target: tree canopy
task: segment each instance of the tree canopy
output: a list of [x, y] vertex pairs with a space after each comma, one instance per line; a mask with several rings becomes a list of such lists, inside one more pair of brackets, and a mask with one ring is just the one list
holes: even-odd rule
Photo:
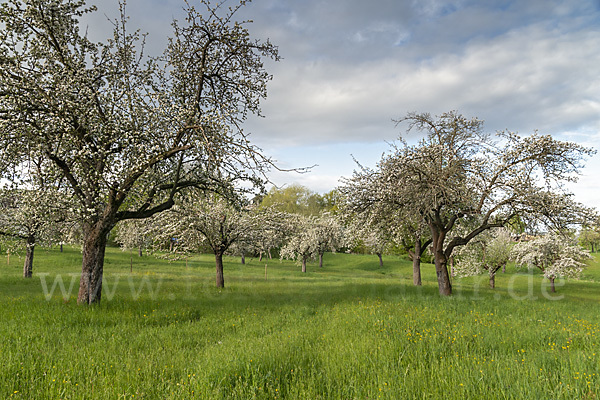
[[[584, 220], [591, 211], [574, 201], [564, 187], [564, 182], [575, 180], [583, 157], [592, 154], [592, 150], [574, 143], [558, 141], [548, 135], [533, 134], [524, 138], [510, 131], [498, 132], [494, 135], [483, 132], [483, 121], [475, 118], [470, 119], [452, 110], [437, 117], [426, 114], [410, 113], [396, 123], [407, 124], [407, 133], [415, 130], [424, 135], [417, 145], [409, 145], [402, 136], [399, 145], [392, 145], [392, 151], [382, 157], [375, 170], [361, 168], [347, 181], [345, 190], [356, 208], [368, 209], [385, 205], [392, 209], [400, 209], [417, 216], [427, 225], [430, 231], [440, 294], [450, 295], [452, 291], [447, 268], [447, 261], [456, 247], [464, 245], [483, 232], [492, 228], [505, 226], [518, 217], [532, 225], [543, 224], [559, 229]], [[461, 225], [469, 229], [456, 230]]]
[[272, 187], [265, 196], [261, 199], [261, 206], [266, 207], [274, 207], [280, 211], [294, 214], [309, 215], [318, 215], [325, 207], [323, 197], [302, 185], [297, 184], [293, 184], [282, 188]]
[[555, 279], [559, 277], [578, 277], [582, 271], [584, 265], [583, 261], [590, 258], [589, 252], [582, 249], [572, 240], [564, 236], [556, 233], [553, 233], [537, 237], [533, 240], [519, 243], [515, 246], [513, 256], [518, 267], [536, 268], [543, 272], [545, 277], [551, 281], [551, 291], [555, 293]]
[[260, 185], [263, 173], [270, 163], [249, 141], [241, 126], [249, 114], [260, 114], [260, 100], [266, 96], [266, 85], [270, 77], [263, 67], [263, 58], [279, 59], [277, 48], [269, 42], [252, 39], [243, 22], [235, 22], [234, 15], [244, 2], [228, 9], [203, 1], [204, 13], [187, 4], [185, 22], [173, 21], [173, 32], [163, 53], [155, 56], [144, 55], [144, 37], [137, 31], [129, 32], [123, 6], [120, 17], [114, 20], [112, 37], [103, 42], [93, 43], [80, 25], [81, 16], [96, 11], [83, 0], [8, 0], [0, 6], [0, 24], [4, 27], [0, 33], [0, 145], [3, 149], [0, 161], [2, 178], [12, 178], [29, 159], [41, 157], [48, 174], [60, 177], [66, 184], [65, 195], [74, 197], [84, 236], [82, 273], [78, 301], [85, 304], [100, 301], [106, 235], [121, 220], [146, 218], [172, 207], [178, 193], [190, 187], [217, 191], [241, 179]]

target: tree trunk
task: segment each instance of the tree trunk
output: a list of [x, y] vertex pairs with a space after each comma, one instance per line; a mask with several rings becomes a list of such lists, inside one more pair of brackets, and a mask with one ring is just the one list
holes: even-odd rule
[[302, 272], [305, 273], [306, 273], [306, 259], [304, 256], [302, 259]]
[[436, 272], [438, 283], [438, 288], [440, 295], [447, 296], [452, 295], [452, 289], [447, 268], [447, 261], [445, 258], [441, 259], [436, 256], [435, 261]]
[[63, 245], [64, 244], [60, 243], [60, 250], [61, 254], [63, 251]]
[[259, 262], [262, 262], [263, 256], [263, 252], [261, 252], [263, 251], [259, 252]]
[[494, 289], [495, 287], [495, 273], [491, 273], [489, 276], [489, 282], [490, 288]]
[[319, 253], [319, 268], [322, 268], [323, 266], [323, 254], [321, 253]]
[[551, 285], [551, 292], [554, 293], [556, 292], [555, 285], [555, 278], [549, 278]]
[[241, 255], [241, 264], [244, 265], [245, 265], [245, 255], [243, 252]]
[[24, 263], [23, 274], [23, 278], [31, 278], [32, 276], [33, 263], [35, 244], [35, 236], [29, 235], [26, 242], [26, 254]]
[[99, 303], [101, 299], [103, 272], [104, 257], [107, 240], [107, 235], [111, 227], [102, 227], [100, 223], [97, 223], [90, 227], [84, 228], [84, 240], [82, 254], [82, 270], [78, 295], [78, 304], [88, 304]]
[[142, 246], [139, 246], [138, 249], [138, 256], [141, 257], [143, 256], [143, 253]]
[[421, 272], [420, 267], [422, 250], [421, 247], [421, 241], [419, 237], [415, 242], [414, 249], [414, 254], [412, 254], [413, 270], [413, 286], [422, 286]]
[[215, 251], [216, 269], [216, 286], [219, 288], [224, 288], [224, 284], [223, 263], [223, 253], [217, 251], [216, 253]]
[[448, 261], [443, 249], [444, 235], [432, 229], [432, 233], [435, 264], [439, 294], [443, 296], [450, 296], [452, 293], [452, 287], [449, 276], [447, 266], [447, 261]]
[[377, 257], [378, 255], [379, 262], [379, 266], [382, 267], [383, 267], [383, 263], [382, 254], [380, 253], [376, 253]]

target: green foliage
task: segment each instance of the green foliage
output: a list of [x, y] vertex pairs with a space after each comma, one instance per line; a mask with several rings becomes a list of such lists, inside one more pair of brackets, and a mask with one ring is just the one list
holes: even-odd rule
[[341, 211], [342, 206], [343, 202], [343, 197], [339, 190], [334, 189], [322, 195], [322, 199], [324, 210], [334, 215], [338, 215]]
[[322, 196], [301, 185], [295, 184], [280, 189], [275, 187], [271, 188], [267, 194], [262, 200], [261, 207], [268, 207], [272, 206], [276, 207], [279, 211], [307, 216], [311, 215], [315, 216], [325, 209], [331, 200], [329, 199], [325, 202]]
[[[292, 262], [270, 262], [266, 281], [264, 264], [250, 258], [243, 267], [237, 258], [226, 258], [230, 287], [220, 290], [213, 287], [214, 263], [211, 255], [195, 256], [189, 260], [170, 263], [150, 257], [135, 258], [134, 274], [129, 274], [129, 256], [114, 248], [108, 248], [105, 266], [105, 291], [102, 304], [83, 308], [75, 306], [76, 283], [71, 297], [64, 301], [58, 287], [49, 302], [45, 300], [40, 278], [26, 281], [20, 279], [20, 266], [0, 264], [0, 363], [0, 397], [23, 399], [90, 399], [141, 398], [257, 399], [476, 398], [503, 399], [545, 398], [560, 399], [593, 399], [599, 392], [600, 317], [597, 312], [600, 288], [600, 263], [594, 259], [582, 281], [567, 281], [554, 301], [545, 297], [542, 274], [517, 273], [512, 266], [498, 277], [495, 291], [487, 290], [487, 277], [472, 277], [454, 281], [455, 295], [451, 298], [439, 298], [433, 265], [423, 265], [423, 287], [412, 287], [410, 262], [390, 256], [382, 269], [372, 256], [337, 254], [328, 256], [328, 269], [311, 268], [307, 274], [301, 274]], [[62, 254], [55, 249], [39, 251], [38, 273], [44, 273], [49, 288], [60, 274], [67, 290], [73, 273], [80, 271], [81, 250], [67, 247]]]
[[600, 245], [600, 220], [595, 227], [587, 227], [583, 228], [579, 235], [579, 241], [580, 245], [584, 246], [590, 249], [591, 252], [597, 252]]

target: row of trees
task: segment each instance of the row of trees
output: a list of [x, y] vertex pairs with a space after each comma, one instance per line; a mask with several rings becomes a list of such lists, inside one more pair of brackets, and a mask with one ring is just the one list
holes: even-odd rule
[[[402, 242], [412, 260], [417, 260], [431, 240], [415, 242], [417, 250], [406, 245], [407, 236], [397, 236], [384, 226], [373, 226], [358, 218], [349, 218], [348, 214], [324, 212], [317, 216], [280, 211], [282, 204], [252, 204], [240, 198], [238, 204], [220, 195], [194, 192], [186, 196], [171, 209], [152, 218], [122, 222], [115, 229], [115, 240], [125, 249], [137, 249], [140, 256], [145, 249], [160, 250], [159, 255], [186, 257], [191, 253], [208, 248], [215, 254], [217, 287], [224, 287], [223, 255], [227, 253], [240, 255], [243, 263], [246, 255], [271, 256], [272, 250], [277, 249], [281, 257], [297, 261], [305, 273], [307, 261], [317, 259], [323, 268], [323, 254], [343, 247], [347, 249], [362, 247], [377, 255], [382, 266], [382, 255]], [[456, 251], [451, 257], [452, 275], [467, 276], [488, 272], [491, 288], [495, 287], [495, 274], [511, 260], [518, 266], [540, 269], [549, 280], [553, 291], [556, 277], [573, 277], [579, 274], [589, 253], [574, 243], [574, 238], [556, 234], [543, 235], [517, 243], [515, 232], [505, 228], [493, 228], [482, 233]], [[39, 241], [57, 242], [76, 238], [77, 231], [65, 229], [66, 212], [58, 213], [52, 204], [44, 203], [41, 208], [31, 207], [43, 200], [36, 191], [3, 191], [2, 236], [20, 239], [25, 248], [24, 277], [31, 277], [35, 244]], [[420, 285], [420, 262], [414, 264], [414, 285]], [[55, 210], [40, 216], [33, 212], [41, 209]], [[405, 226], [396, 232], [406, 232]]]
[[470, 276], [485, 273], [489, 274], [489, 283], [491, 288], [495, 288], [495, 276], [500, 269], [505, 270], [508, 261], [514, 261], [517, 268], [539, 269], [550, 282], [552, 292], [555, 292], [555, 280], [559, 277], [578, 277], [585, 265], [584, 261], [591, 257], [589, 253], [581, 248], [572, 237], [567, 236], [557, 233], [542, 235], [526, 241], [515, 242], [514, 237], [507, 228], [496, 228], [480, 235], [466, 245], [458, 249], [453, 257], [452, 267], [454, 276]]
[[192, 192], [183, 197], [170, 210], [145, 220], [134, 220], [121, 222], [115, 229], [115, 240], [125, 249], [136, 249], [141, 257], [143, 249], [149, 249], [159, 256], [174, 259], [186, 258], [192, 253], [209, 249], [214, 253], [216, 266], [216, 287], [224, 287], [223, 257], [226, 253], [240, 256], [244, 264], [246, 255], [258, 256], [261, 261], [264, 255], [271, 259], [273, 250], [277, 250], [281, 257], [296, 260], [302, 267], [302, 271], [306, 273], [306, 264], [309, 259], [319, 258], [321, 268], [323, 264], [323, 256], [326, 251], [335, 251], [341, 244], [341, 227], [336, 219], [325, 213], [318, 216], [308, 216], [280, 211], [277, 206], [264, 206], [254, 205], [242, 198], [235, 202], [228, 198], [212, 193]]
[[[152, 238], [162, 237], [173, 249], [192, 249], [205, 242], [216, 254], [217, 285], [223, 285], [222, 253], [235, 247], [242, 255], [250, 249], [265, 254], [278, 245], [282, 256], [305, 261], [339, 245], [334, 214], [342, 218], [341, 225], [356, 227], [361, 243], [381, 258], [390, 242], [401, 243], [413, 259], [415, 284], [420, 284], [420, 259], [431, 244], [441, 295], [452, 294], [447, 264], [455, 250], [489, 230], [518, 223], [534, 228], [544, 225], [556, 231], [590, 220], [591, 211], [573, 201], [560, 185], [574, 178], [582, 158], [593, 150], [537, 134], [523, 138], [511, 132], [484, 134], [481, 121], [450, 112], [435, 118], [427, 114], [410, 114], [396, 122], [424, 134], [417, 144], [409, 145], [404, 138], [372, 169], [362, 167], [337, 190], [325, 196], [297, 192], [297, 209], [285, 209], [286, 198], [277, 199], [278, 191], [267, 194], [262, 208], [247, 205], [244, 192], [263, 188], [267, 171], [275, 165], [249, 141], [241, 126], [250, 114], [260, 115], [260, 102], [266, 95], [266, 85], [271, 77], [262, 66], [265, 59], [279, 59], [277, 46], [251, 37], [243, 22], [235, 21], [235, 14], [244, 3], [228, 8], [202, 0], [203, 12], [187, 4], [185, 21], [173, 21], [173, 32], [162, 55], [148, 56], [144, 53], [145, 36], [128, 31], [124, 8], [113, 22], [113, 36], [103, 42], [92, 42], [78, 22], [83, 15], [97, 11], [83, 0], [8, 0], [0, 5], [0, 148], [0, 178], [10, 183], [3, 199], [6, 234], [26, 239], [33, 258], [34, 239], [50, 233], [42, 232], [42, 226], [62, 226], [81, 237], [83, 261], [77, 302], [87, 304], [101, 301], [105, 247], [110, 232], [119, 224], [134, 220], [127, 229], [138, 232], [147, 218], [157, 219], [160, 230], [151, 233]], [[330, 214], [318, 216], [320, 209], [329, 209]], [[14, 210], [25, 217], [19, 222]], [[129, 240], [148, 240], [144, 235]], [[25, 266], [26, 277], [32, 268]]]

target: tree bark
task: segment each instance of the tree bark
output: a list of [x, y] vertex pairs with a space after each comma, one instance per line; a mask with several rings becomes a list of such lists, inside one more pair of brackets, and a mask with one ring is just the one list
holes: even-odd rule
[[322, 268], [323, 266], [323, 255], [321, 252], [319, 255], [319, 268]]
[[32, 278], [33, 262], [35, 246], [35, 236], [29, 235], [26, 240], [26, 254], [24, 263], [23, 274], [23, 278]]
[[63, 250], [63, 245], [61, 242], [60, 247], [60, 251], [62, 254]]
[[380, 253], [376, 253], [377, 257], [378, 255], [379, 262], [379, 266], [382, 267], [383, 267], [383, 263], [382, 254]]
[[103, 272], [104, 257], [108, 233], [112, 227], [104, 225], [99, 222], [89, 227], [84, 227], [84, 239], [82, 255], [82, 270], [77, 302], [80, 304], [88, 304], [99, 303], [101, 299]]
[[489, 275], [489, 282], [490, 288], [494, 289], [495, 287], [495, 273]]
[[143, 253], [142, 246], [139, 246], [138, 249], [138, 256], [141, 257], [143, 256]]
[[431, 229], [432, 233], [435, 264], [439, 294], [443, 296], [450, 296], [452, 293], [452, 286], [449, 277], [447, 266], [447, 258], [443, 248], [443, 244], [445, 235], [438, 232], [434, 229]]
[[244, 265], [245, 265], [245, 255], [243, 252], [241, 255], [241, 264]]
[[219, 288], [224, 288], [224, 284], [223, 263], [223, 253], [218, 251], [216, 253], [215, 251], [216, 271], [216, 286]]
[[306, 259], [304, 256], [302, 259], [302, 272], [305, 273], [306, 273]]
[[556, 292], [555, 285], [555, 278], [549, 278], [551, 285], [551, 292], [554, 293]]
[[435, 261], [436, 272], [438, 283], [438, 288], [440, 295], [447, 296], [452, 295], [452, 285], [451, 285], [447, 268], [447, 261], [445, 257], [441, 258], [436, 256]]
[[259, 262], [262, 262], [263, 256], [263, 252], [261, 252], [263, 251], [259, 252]]

